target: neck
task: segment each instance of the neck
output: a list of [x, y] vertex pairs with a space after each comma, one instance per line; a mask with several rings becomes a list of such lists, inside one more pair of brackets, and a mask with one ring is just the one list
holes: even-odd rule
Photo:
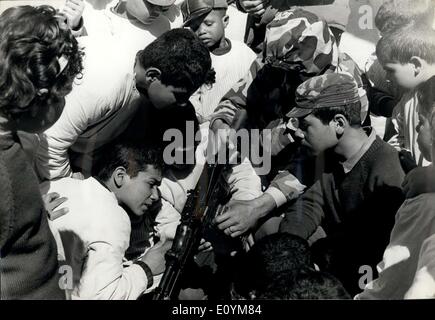
[[338, 155], [345, 161], [349, 159], [359, 151], [369, 138], [366, 133], [362, 127], [356, 128], [348, 127], [343, 134], [339, 141], [339, 142], [334, 150], [337, 155]]
[[224, 37], [220, 40], [221, 41], [214, 46], [215, 47], [209, 48], [210, 52], [214, 54], [215, 55], [222, 55], [228, 53], [231, 49], [231, 42], [227, 39]]

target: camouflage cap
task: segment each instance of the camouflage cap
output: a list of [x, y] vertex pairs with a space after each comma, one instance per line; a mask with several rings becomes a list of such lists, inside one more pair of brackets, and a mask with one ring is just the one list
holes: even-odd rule
[[311, 113], [314, 109], [339, 106], [355, 103], [360, 101], [358, 86], [352, 76], [346, 74], [330, 73], [311, 78], [303, 83], [297, 88], [295, 101], [297, 106], [292, 109], [287, 115], [290, 118], [299, 118], [304, 117]]
[[284, 69], [297, 71], [304, 76], [308, 78], [323, 73], [329, 69], [335, 69], [338, 64], [338, 50], [335, 38], [329, 28], [327, 23], [315, 15], [303, 9], [299, 8], [276, 13], [275, 18], [266, 26], [265, 47], [263, 51], [263, 58], [264, 62]]
[[181, 10], [183, 17], [183, 22], [184, 22], [183, 26], [188, 26], [193, 20], [198, 18], [204, 16], [209, 13], [214, 9], [227, 9], [228, 5], [226, 0], [185, 0], [181, 6]]

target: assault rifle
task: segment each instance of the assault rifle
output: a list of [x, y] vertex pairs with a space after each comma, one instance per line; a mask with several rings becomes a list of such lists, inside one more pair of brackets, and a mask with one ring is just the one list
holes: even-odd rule
[[[200, 177], [195, 189], [188, 191], [188, 197], [181, 215], [180, 225], [178, 225], [171, 249], [165, 254], [166, 264], [166, 268], [159, 285], [154, 291], [153, 300], [167, 300], [176, 299], [180, 291], [180, 278], [188, 265], [193, 261], [194, 256], [197, 252], [201, 238], [210, 239], [215, 250], [221, 251], [231, 245], [234, 245], [237, 240], [230, 238], [212, 226], [212, 222], [216, 215], [222, 214], [223, 206], [228, 200], [230, 195], [229, 189], [223, 175], [231, 166], [228, 162], [221, 164], [216, 161], [213, 165], [206, 164]], [[241, 128], [247, 118], [246, 111], [239, 111], [236, 116], [230, 128], [236, 131]], [[223, 144], [218, 153], [222, 152], [226, 152], [227, 146]], [[213, 241], [210, 237], [215, 239], [217, 241]]]

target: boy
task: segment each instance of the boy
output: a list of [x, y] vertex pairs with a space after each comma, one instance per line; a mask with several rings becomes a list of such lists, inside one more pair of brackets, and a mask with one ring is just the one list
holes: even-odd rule
[[204, 44], [209, 48], [211, 55], [212, 65], [216, 73], [216, 79], [215, 83], [212, 87], [202, 86], [197, 93], [192, 96], [191, 101], [195, 107], [201, 123], [210, 120], [211, 115], [221, 99], [236, 83], [240, 79], [248, 72], [250, 67], [256, 56], [254, 52], [242, 42], [232, 40], [225, 37], [225, 31], [229, 22], [229, 17], [227, 14], [228, 5], [226, 0], [187, 0], [182, 3], [181, 9], [184, 17], [184, 26], [190, 27]]
[[158, 244], [150, 249], [142, 258], [125, 266], [124, 256], [130, 242], [131, 220], [147, 214], [159, 197], [157, 187], [161, 184], [163, 163], [160, 153], [154, 149], [118, 144], [109, 149], [95, 170], [96, 175], [84, 180], [65, 178], [46, 183], [43, 187], [43, 191], [56, 192], [68, 198], [69, 213], [53, 221], [52, 226], [59, 233], [62, 243], [57, 243], [62, 261], [72, 268], [73, 280], [72, 299], [136, 299], [147, 289], [153, 286], [154, 277], [164, 272], [164, 253], [170, 246], [170, 242]]
[[418, 122], [418, 114], [420, 106], [422, 102], [418, 93], [418, 86], [427, 81], [433, 74], [434, 70], [433, 66], [434, 60], [433, 50], [434, 46], [434, 31], [426, 25], [424, 28], [413, 26], [401, 28], [394, 32], [384, 35], [378, 43], [376, 50], [377, 56], [380, 63], [386, 72], [386, 77], [397, 85], [405, 92], [393, 112], [392, 121], [397, 132], [397, 142], [390, 141], [396, 148], [410, 151], [415, 161], [418, 166], [426, 166], [430, 163], [422, 156], [416, 141], [417, 135], [415, 129]]
[[288, 117], [298, 119], [294, 123], [298, 129], [295, 134], [302, 139], [302, 144], [306, 146], [315, 154], [326, 151], [328, 156], [328, 167], [322, 175], [294, 204], [285, 210], [285, 215], [279, 227], [280, 232], [287, 232], [308, 239], [320, 225], [326, 233], [326, 238], [320, 239], [312, 245], [315, 261], [321, 270], [329, 272], [338, 278], [351, 295], [359, 292], [358, 283], [360, 277], [359, 268], [365, 265], [374, 267], [381, 256], [394, 222], [394, 216], [403, 200], [402, 191], [400, 187], [404, 174], [396, 151], [378, 137], [372, 128], [365, 129], [361, 126], [360, 107], [357, 85], [349, 75], [328, 74], [310, 79], [298, 87], [296, 95], [296, 107], [289, 112]]
[[[122, 134], [130, 124], [134, 117], [137, 122], [143, 120], [140, 115], [152, 109], [175, 107], [181, 107], [188, 102], [189, 96], [203, 84], [212, 84], [214, 75], [208, 50], [189, 30], [177, 29], [167, 32], [153, 42], [143, 50], [139, 51], [135, 60], [126, 60], [119, 57], [115, 52], [105, 53], [89, 38], [86, 43], [93, 49], [85, 60], [85, 68], [83, 79], [79, 79], [71, 94], [67, 96], [65, 108], [61, 116], [54, 126], [40, 135], [41, 143], [38, 151], [37, 166], [41, 179], [51, 179], [73, 175], [71, 160], [74, 160], [75, 170], [89, 176], [95, 156], [102, 147]], [[148, 125], [153, 124], [153, 120], [149, 118], [140, 123], [141, 130], [145, 131]], [[103, 56], [108, 58], [110, 62], [104, 61]], [[114, 67], [117, 74], [113, 76]], [[109, 63], [112, 68], [106, 68]]]
[[70, 92], [74, 78], [82, 71], [82, 54], [66, 23], [64, 16], [58, 15], [54, 8], [47, 6], [22, 6], [8, 9], [0, 15], [0, 104], [0, 280], [0, 299], [65, 299], [65, 294], [59, 287], [59, 279], [56, 244], [48, 226], [47, 215], [39, 190], [37, 177], [17, 135], [18, 130], [28, 133], [39, 133], [51, 126], [61, 114], [65, 101], [64, 97]]
[[[434, 212], [435, 202], [435, 192], [422, 194], [406, 200], [396, 215], [396, 221], [390, 237], [390, 241], [384, 253], [382, 262], [378, 265], [379, 277], [367, 285], [364, 291], [355, 298], [358, 299], [412, 299], [435, 298], [435, 258], [434, 254], [435, 242], [435, 216]], [[418, 130], [418, 141], [421, 151], [425, 150], [424, 155], [430, 161], [435, 155], [435, 114], [432, 107], [420, 111], [420, 122]], [[432, 175], [431, 180], [435, 179]]]

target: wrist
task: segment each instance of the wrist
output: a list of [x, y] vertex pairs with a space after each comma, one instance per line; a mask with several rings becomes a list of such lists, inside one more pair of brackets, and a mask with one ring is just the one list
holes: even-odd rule
[[254, 205], [255, 209], [253, 214], [254, 214], [257, 220], [266, 216], [274, 209], [276, 208], [276, 203], [273, 197], [267, 193], [263, 193], [262, 195], [254, 200]]

